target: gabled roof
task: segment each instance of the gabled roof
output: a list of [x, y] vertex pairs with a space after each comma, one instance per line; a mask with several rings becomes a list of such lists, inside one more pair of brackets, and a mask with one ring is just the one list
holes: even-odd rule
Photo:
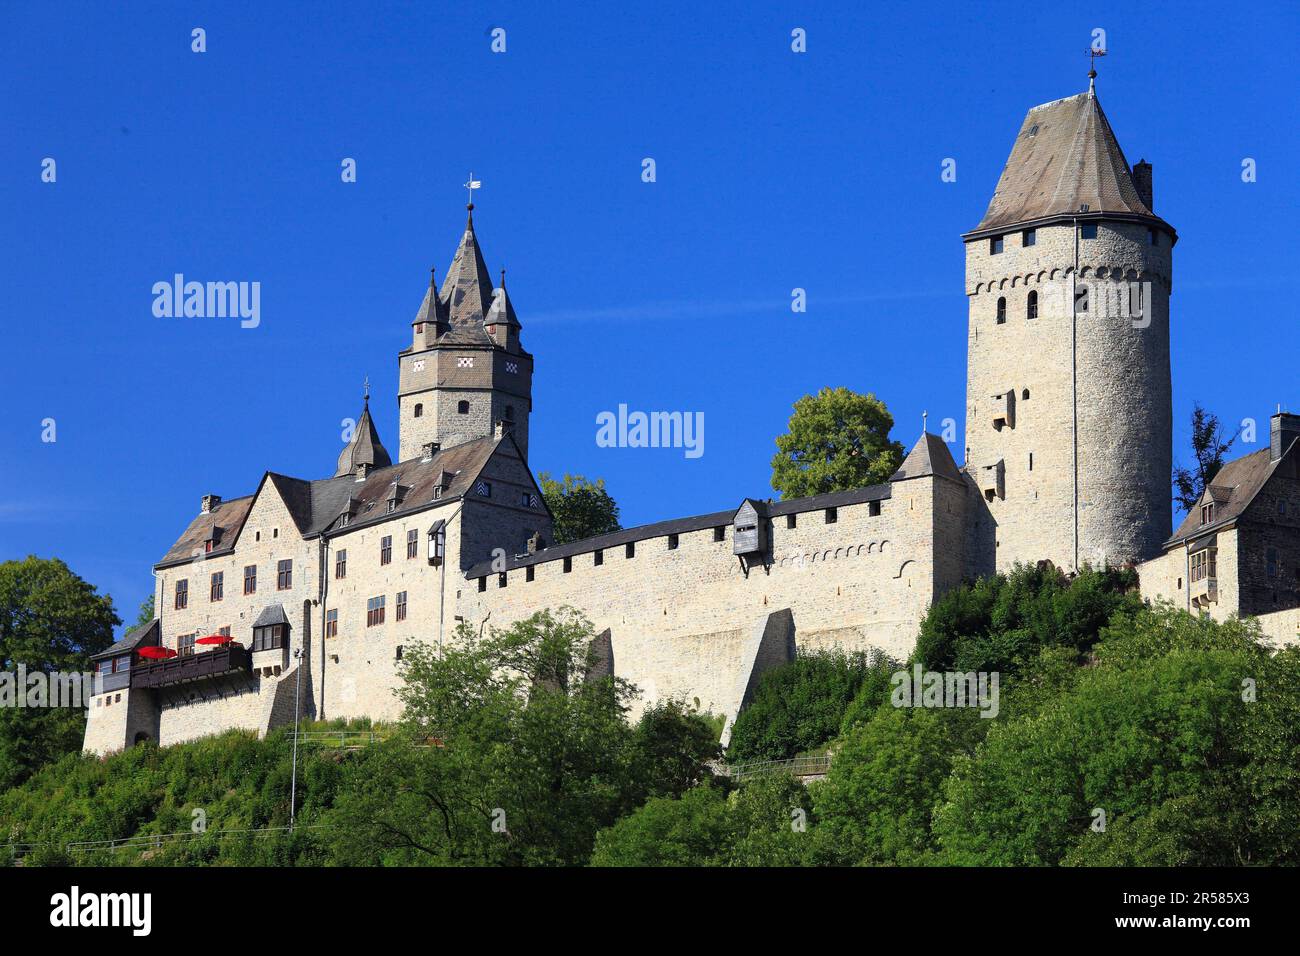
[[1128, 163], [1095, 94], [1086, 92], [1033, 107], [1027, 114], [984, 217], [967, 238], [995, 229], [1079, 213], [1084, 205], [1089, 216], [1104, 213], [1148, 219], [1174, 233], [1171, 227], [1155, 216], [1139, 196]]
[[127, 630], [121, 639], [103, 650], [90, 656], [90, 660], [99, 660], [132, 652], [141, 646], [158, 646], [160, 634], [160, 620], [156, 618], [144, 625], [139, 625]]
[[[345, 510], [352, 512], [347, 531], [459, 499], [469, 490], [501, 442], [514, 440], [508, 434], [502, 438], [484, 437], [439, 450], [430, 460], [414, 459], [371, 471], [362, 482], [349, 475], [310, 481], [267, 472], [254, 495], [223, 504], [210, 515], [200, 515], [155, 567], [160, 568], [204, 557], [229, 554], [238, 535], [236, 531], [223, 536], [223, 547], [205, 556], [202, 546], [203, 530], [210, 520], [226, 521], [226, 511], [238, 516], [238, 529], [242, 527], [253, 502], [269, 483], [284, 502], [303, 538], [310, 538], [328, 532], [332, 535], [342, 530], [338, 520]], [[395, 481], [407, 492], [391, 513], [386, 508]], [[448, 484], [435, 499], [434, 490], [446, 472], [452, 476]]]
[[355, 428], [352, 438], [339, 455], [335, 477], [354, 474], [358, 464], [365, 464], [372, 468], [383, 468], [392, 464], [391, 457], [382, 444], [369, 411], [367, 398], [365, 402], [362, 415]]
[[[1203, 495], [1197, 507], [1192, 509], [1175, 532], [1164, 544], [1165, 549], [1203, 535], [1209, 534], [1233, 524], [1239, 519], [1266, 484], [1286, 456], [1276, 461], [1271, 460], [1271, 449], [1267, 446], [1257, 451], [1226, 463], [1214, 478], [1210, 488]], [[1214, 501], [1214, 520], [1202, 526], [1199, 505]], [[1297, 454], [1296, 445], [1287, 454]]]
[[926, 476], [939, 476], [962, 482], [961, 474], [945, 442], [938, 436], [925, 432], [910, 451], [899, 468], [891, 478], [891, 481], [901, 481]]
[[[232, 550], [249, 512], [255, 496], [249, 495], [240, 498], [221, 502], [207, 514], [198, 514], [161, 560], [160, 564], [171, 564], [209, 555], [219, 555], [228, 553]], [[214, 526], [220, 528], [219, 543], [211, 552], [206, 552], [205, 542], [213, 537]]]

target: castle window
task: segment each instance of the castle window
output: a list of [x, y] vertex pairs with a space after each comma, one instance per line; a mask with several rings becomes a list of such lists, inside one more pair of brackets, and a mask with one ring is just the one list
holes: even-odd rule
[[1217, 577], [1217, 550], [1213, 548], [1207, 548], [1192, 554], [1190, 558], [1190, 579], [1192, 583], [1207, 579], [1213, 579]]
[[1287, 513], [1287, 506], [1285, 500], [1279, 500], [1278, 505], [1278, 511], [1279, 515], [1285, 516]]
[[422, 417], [423, 413], [423, 407], [422, 403], [418, 403], [414, 405], [413, 413], [413, 417], [417, 418]]
[[1026, 401], [1030, 399], [1030, 392], [1027, 388], [1022, 391], [1022, 400]]
[[367, 621], [366, 626], [370, 627], [383, 624], [385, 619], [385, 605], [386, 601], [385, 596], [382, 595], [368, 599], [367, 604]]
[[178, 656], [182, 657], [195, 655], [195, 647], [196, 633], [191, 633], [184, 635], [179, 635], [178, 640], [177, 648]]
[[669, 534], [667, 537], [667, 546], [669, 550], [674, 550], [678, 548], [679, 542], [679, 538], [678, 534]]
[[223, 600], [224, 592], [224, 572], [215, 572], [211, 575], [210, 584], [210, 601], [215, 602]]
[[457, 409], [458, 414], [469, 414], [469, 402], [466, 400], [462, 400], [458, 402]]
[[338, 617], [338, 609], [330, 609], [326, 613], [325, 637], [337, 637]]
[[502, 572], [498, 574], [498, 588], [503, 588], [507, 587], [508, 577], [506, 572]]
[[1268, 548], [1266, 555], [1267, 575], [1270, 579], [1278, 577], [1278, 551], [1274, 548]]
[[477, 579], [478, 583], [478, 591], [481, 593], [486, 591], [486, 576]]
[[406, 619], [407, 615], [407, 591], [397, 592], [396, 601], [396, 620], [400, 622]]
[[257, 570], [256, 565], [252, 565], [244, 567], [244, 579], [243, 594], [250, 595], [256, 593], [256, 582]]
[[1158, 246], [1158, 232], [1153, 228], [1149, 228], [1148, 231], [1149, 244], [1152, 246]]
[[603, 550], [597, 549], [593, 555], [593, 566], [599, 566], [603, 565]]
[[346, 549], [341, 549], [336, 553], [335, 572], [335, 579], [342, 579], [346, 577], [347, 569], [347, 553]]
[[562, 573], [570, 573], [572, 569], [572, 557], [565, 557], [563, 560]]
[[407, 559], [412, 559], [418, 556], [418, 529], [408, 529], [406, 538], [407, 551], [406, 555]]
[[1097, 239], [1098, 229], [1097, 223], [1089, 222], [1081, 224], [1081, 238], [1085, 240]]
[[838, 517], [837, 512], [837, 508], [833, 507], [825, 509], [824, 523], [829, 524], [836, 523]]
[[791, 513], [786, 516], [786, 529], [795, 529], [797, 526], [797, 514]]
[[390, 564], [392, 557], [392, 535], [381, 537], [381, 566]]
[[178, 610], [187, 608], [188, 600], [188, 582], [185, 578], [177, 581], [175, 585], [175, 593], [174, 608]]
[[1038, 295], [1037, 291], [1032, 291], [1028, 294], [1027, 301], [1027, 319], [1032, 320], [1038, 318]]
[[625, 546], [625, 559], [631, 559], [635, 558], [636, 548], [635, 542], [628, 542]]
[[403, 645], [398, 645], [395, 650], [395, 659], [399, 661], [403, 659]]
[[205, 551], [210, 553], [213, 549], [214, 542], [210, 539], [205, 541]]
[[1034, 457], [1031, 451], [1028, 458], [1028, 470], [1032, 472], [1034, 467]]
[[998, 236], [990, 238], [990, 254], [999, 254], [1003, 252], [1004, 246], [1004, 240], [1002, 236]]
[[424, 331], [424, 323], [416, 323], [416, 334], [422, 334]]
[[1214, 519], [1214, 504], [1211, 502], [1202, 506], [1201, 511], [1201, 524], [1204, 525], [1211, 523]]
[[1005, 297], [999, 297], [996, 309], [996, 320], [997, 324], [1005, 324], [1006, 320], [1006, 301]]
[[882, 509], [882, 503], [878, 500], [869, 502], [869, 516], [873, 517], [880, 516]]
[[725, 526], [718, 526], [713, 529], [713, 542], [725, 542]]
[[278, 561], [277, 567], [277, 590], [286, 590], [292, 588], [292, 559]]
[[532, 564], [526, 567], [526, 582], [532, 582], [535, 577], [535, 568]]
[[1031, 247], [1036, 245], [1036, 229], [1028, 229], [1023, 231], [1022, 236], [1022, 245], [1025, 247]]

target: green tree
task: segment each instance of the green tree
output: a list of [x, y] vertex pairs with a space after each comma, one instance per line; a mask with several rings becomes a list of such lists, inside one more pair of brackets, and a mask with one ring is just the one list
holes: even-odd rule
[[537, 476], [544, 498], [553, 518], [554, 544], [562, 544], [620, 530], [618, 505], [606, 490], [603, 478], [591, 481], [580, 475], [564, 474], [562, 482], [556, 481], [545, 471]]
[[376, 757], [350, 774], [331, 815], [333, 848], [339, 862], [352, 864], [569, 865], [586, 863], [598, 831], [642, 804], [653, 793], [674, 795], [711, 776], [706, 765], [718, 752], [709, 723], [673, 703], [649, 709], [637, 726], [625, 720], [634, 688], [618, 678], [589, 679], [593, 633], [590, 623], [575, 611], [543, 612], [482, 638], [465, 626], [441, 654], [423, 644], [407, 649], [399, 697], [405, 706], [402, 733], [378, 747]]
[[[114, 626], [120, 623], [110, 597], [100, 594], [58, 559], [30, 558], [0, 563], [0, 665], [12, 674], [21, 663], [29, 674], [40, 670], [46, 673], [77, 674], [89, 671], [89, 656], [112, 644]], [[26, 708], [3, 705], [0, 709], [0, 789], [17, 785], [42, 765], [82, 746], [86, 716], [84, 708], [66, 706]], [[27, 688], [14, 686], [15, 693], [24, 693]], [[16, 684], [16, 673], [9, 679]]]
[[1198, 503], [1206, 489], [1223, 466], [1226, 455], [1238, 436], [1239, 432], [1226, 438], [1219, 418], [1196, 403], [1193, 410], [1191, 424], [1191, 441], [1194, 460], [1194, 465], [1191, 469], [1176, 465], [1173, 472], [1174, 500], [1183, 512], [1190, 512]]
[[803, 655], [762, 675], [751, 701], [739, 714], [733, 725], [728, 750], [728, 759], [734, 761], [788, 758], [823, 745], [837, 736], [849, 705], [855, 700], [869, 676], [875, 676], [874, 685], [887, 684], [888, 675], [899, 666], [878, 654], [849, 654], [842, 651], [829, 651]]
[[140, 606], [135, 626], [142, 626], [147, 625], [152, 622], [156, 615], [155, 608], [155, 596], [151, 593], [148, 598], [143, 601]]
[[778, 453], [772, 458], [772, 487], [787, 499], [852, 489], [888, 481], [902, 463], [904, 448], [888, 436], [895, 422], [885, 404], [870, 393], [862, 395], [845, 388], [826, 387], [814, 396], [804, 396], [794, 404], [787, 433], [776, 438]]

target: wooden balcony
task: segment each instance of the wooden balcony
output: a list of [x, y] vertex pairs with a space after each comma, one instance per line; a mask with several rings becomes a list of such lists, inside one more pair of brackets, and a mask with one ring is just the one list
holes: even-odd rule
[[233, 644], [218, 647], [212, 650], [150, 663], [136, 663], [130, 671], [130, 681], [133, 688], [139, 687], [154, 688], [221, 677], [233, 674], [249, 674], [251, 669], [250, 652], [241, 646]]

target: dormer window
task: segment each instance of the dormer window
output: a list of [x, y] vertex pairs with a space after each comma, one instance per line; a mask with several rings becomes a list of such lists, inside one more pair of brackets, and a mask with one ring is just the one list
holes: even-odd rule
[[1202, 505], [1201, 512], [1201, 524], [1204, 525], [1212, 523], [1214, 519], [1214, 502], [1209, 502]]

